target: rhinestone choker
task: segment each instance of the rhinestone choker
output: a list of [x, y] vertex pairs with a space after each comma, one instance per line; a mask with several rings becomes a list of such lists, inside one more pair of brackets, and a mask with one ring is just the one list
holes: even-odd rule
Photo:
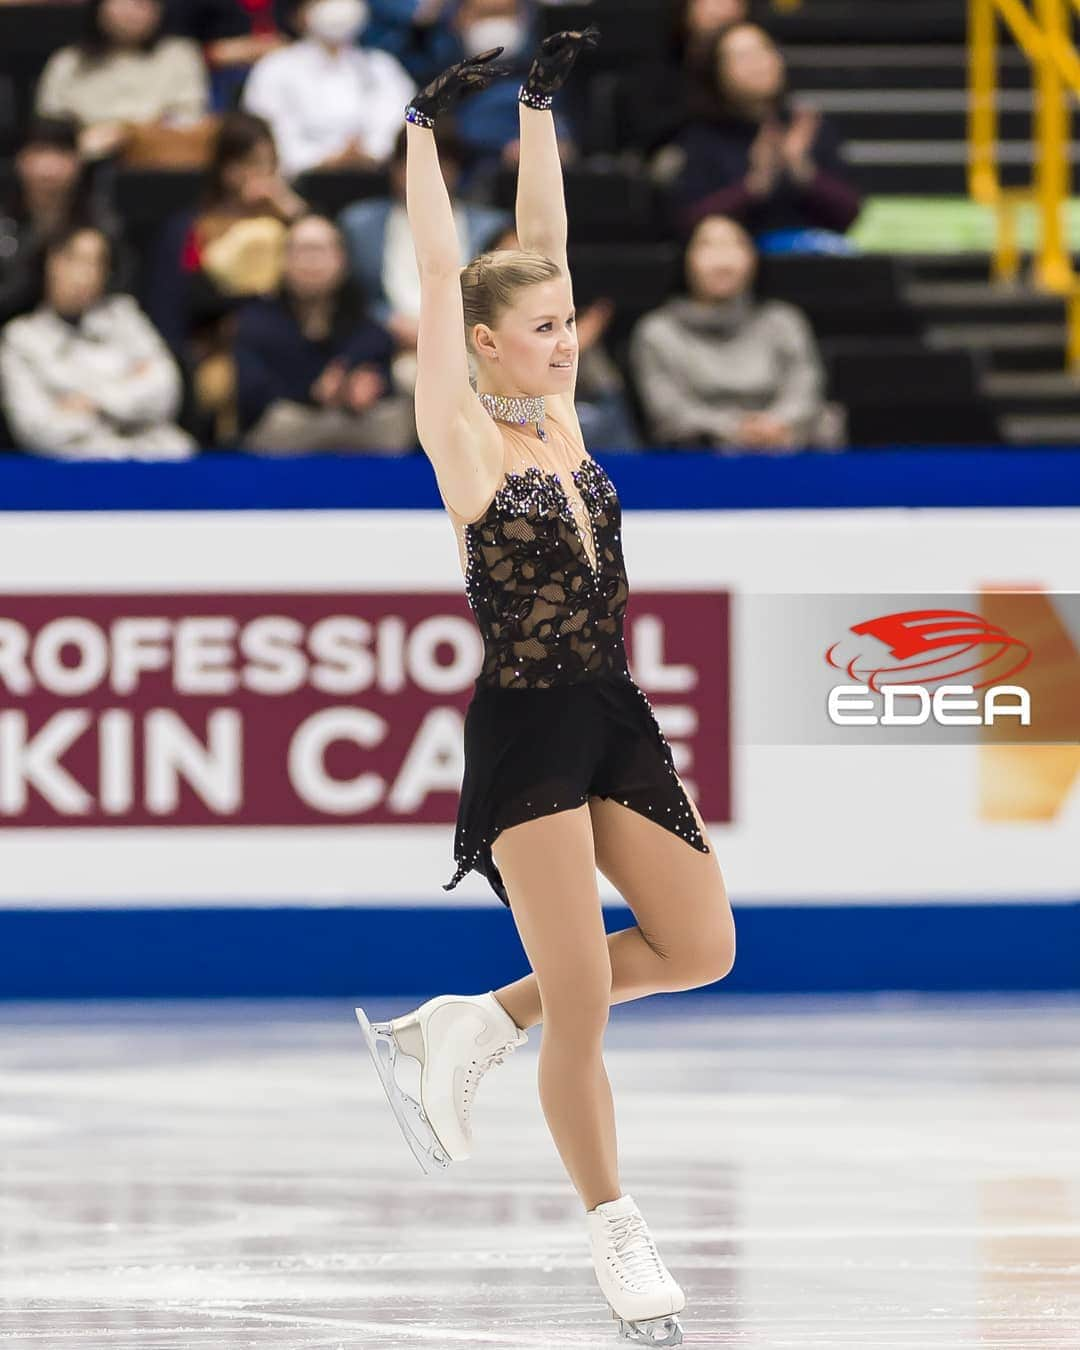
[[544, 396], [504, 396], [481, 392], [478, 397], [488, 412], [493, 418], [523, 426], [530, 422], [535, 423], [538, 436], [543, 440], [548, 439], [543, 424], [545, 413], [545, 403]]

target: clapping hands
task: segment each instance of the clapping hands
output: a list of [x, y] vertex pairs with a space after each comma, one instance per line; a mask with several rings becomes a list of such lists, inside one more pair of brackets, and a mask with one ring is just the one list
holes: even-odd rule
[[750, 148], [750, 167], [747, 177], [747, 185], [753, 196], [766, 196], [771, 192], [780, 176], [786, 172], [797, 182], [804, 183], [814, 176], [816, 169], [810, 153], [819, 128], [821, 119], [817, 110], [805, 104], [796, 108], [791, 121], [787, 128], [773, 118], [764, 122]]

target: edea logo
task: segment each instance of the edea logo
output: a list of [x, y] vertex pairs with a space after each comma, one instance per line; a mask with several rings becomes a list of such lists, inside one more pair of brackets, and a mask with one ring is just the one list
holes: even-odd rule
[[[832, 687], [828, 697], [828, 715], [834, 725], [915, 726], [932, 718], [937, 724], [954, 726], [993, 725], [996, 717], [1017, 717], [1021, 726], [1031, 725], [1030, 693], [1025, 687], [1002, 683], [1029, 664], [1032, 654], [1028, 645], [975, 613], [942, 609], [909, 611], [885, 615], [850, 627], [850, 635], [827, 649], [826, 661], [860, 683]], [[904, 711], [896, 706], [900, 698], [918, 699], [918, 708]], [[947, 683], [981, 671], [985, 677], [977, 683]], [[885, 709], [879, 717], [872, 693], [881, 695]], [[977, 690], [985, 690], [981, 699], [973, 697]]]

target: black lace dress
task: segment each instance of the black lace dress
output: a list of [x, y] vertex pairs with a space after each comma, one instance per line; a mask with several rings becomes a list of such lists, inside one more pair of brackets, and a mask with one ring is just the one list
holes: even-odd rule
[[448, 508], [458, 536], [468, 598], [484, 642], [484, 662], [465, 718], [465, 761], [454, 847], [457, 870], [443, 889], [452, 890], [471, 869], [483, 874], [504, 905], [511, 903], [490, 849], [501, 830], [535, 817], [580, 806], [591, 796], [611, 797], [673, 831], [702, 853], [709, 853], [675, 770], [670, 749], [646, 696], [630, 675], [622, 638], [628, 589], [620, 539], [621, 509], [611, 478], [588, 454], [576, 426], [549, 397], [542, 440], [534, 423], [520, 426], [497, 420], [504, 444], [504, 480], [483, 515], [469, 523]]

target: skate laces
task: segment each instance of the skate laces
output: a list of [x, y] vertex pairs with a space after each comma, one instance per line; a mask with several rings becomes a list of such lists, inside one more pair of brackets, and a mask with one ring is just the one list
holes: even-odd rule
[[467, 1122], [474, 1094], [480, 1080], [488, 1070], [496, 1064], [502, 1064], [508, 1055], [516, 1048], [514, 1042], [508, 1041], [481, 1058], [472, 1060], [467, 1072], [463, 1094], [463, 1112]]
[[665, 1269], [641, 1215], [633, 1213], [607, 1220], [610, 1237], [624, 1270], [635, 1280], [654, 1278], [664, 1281]]

